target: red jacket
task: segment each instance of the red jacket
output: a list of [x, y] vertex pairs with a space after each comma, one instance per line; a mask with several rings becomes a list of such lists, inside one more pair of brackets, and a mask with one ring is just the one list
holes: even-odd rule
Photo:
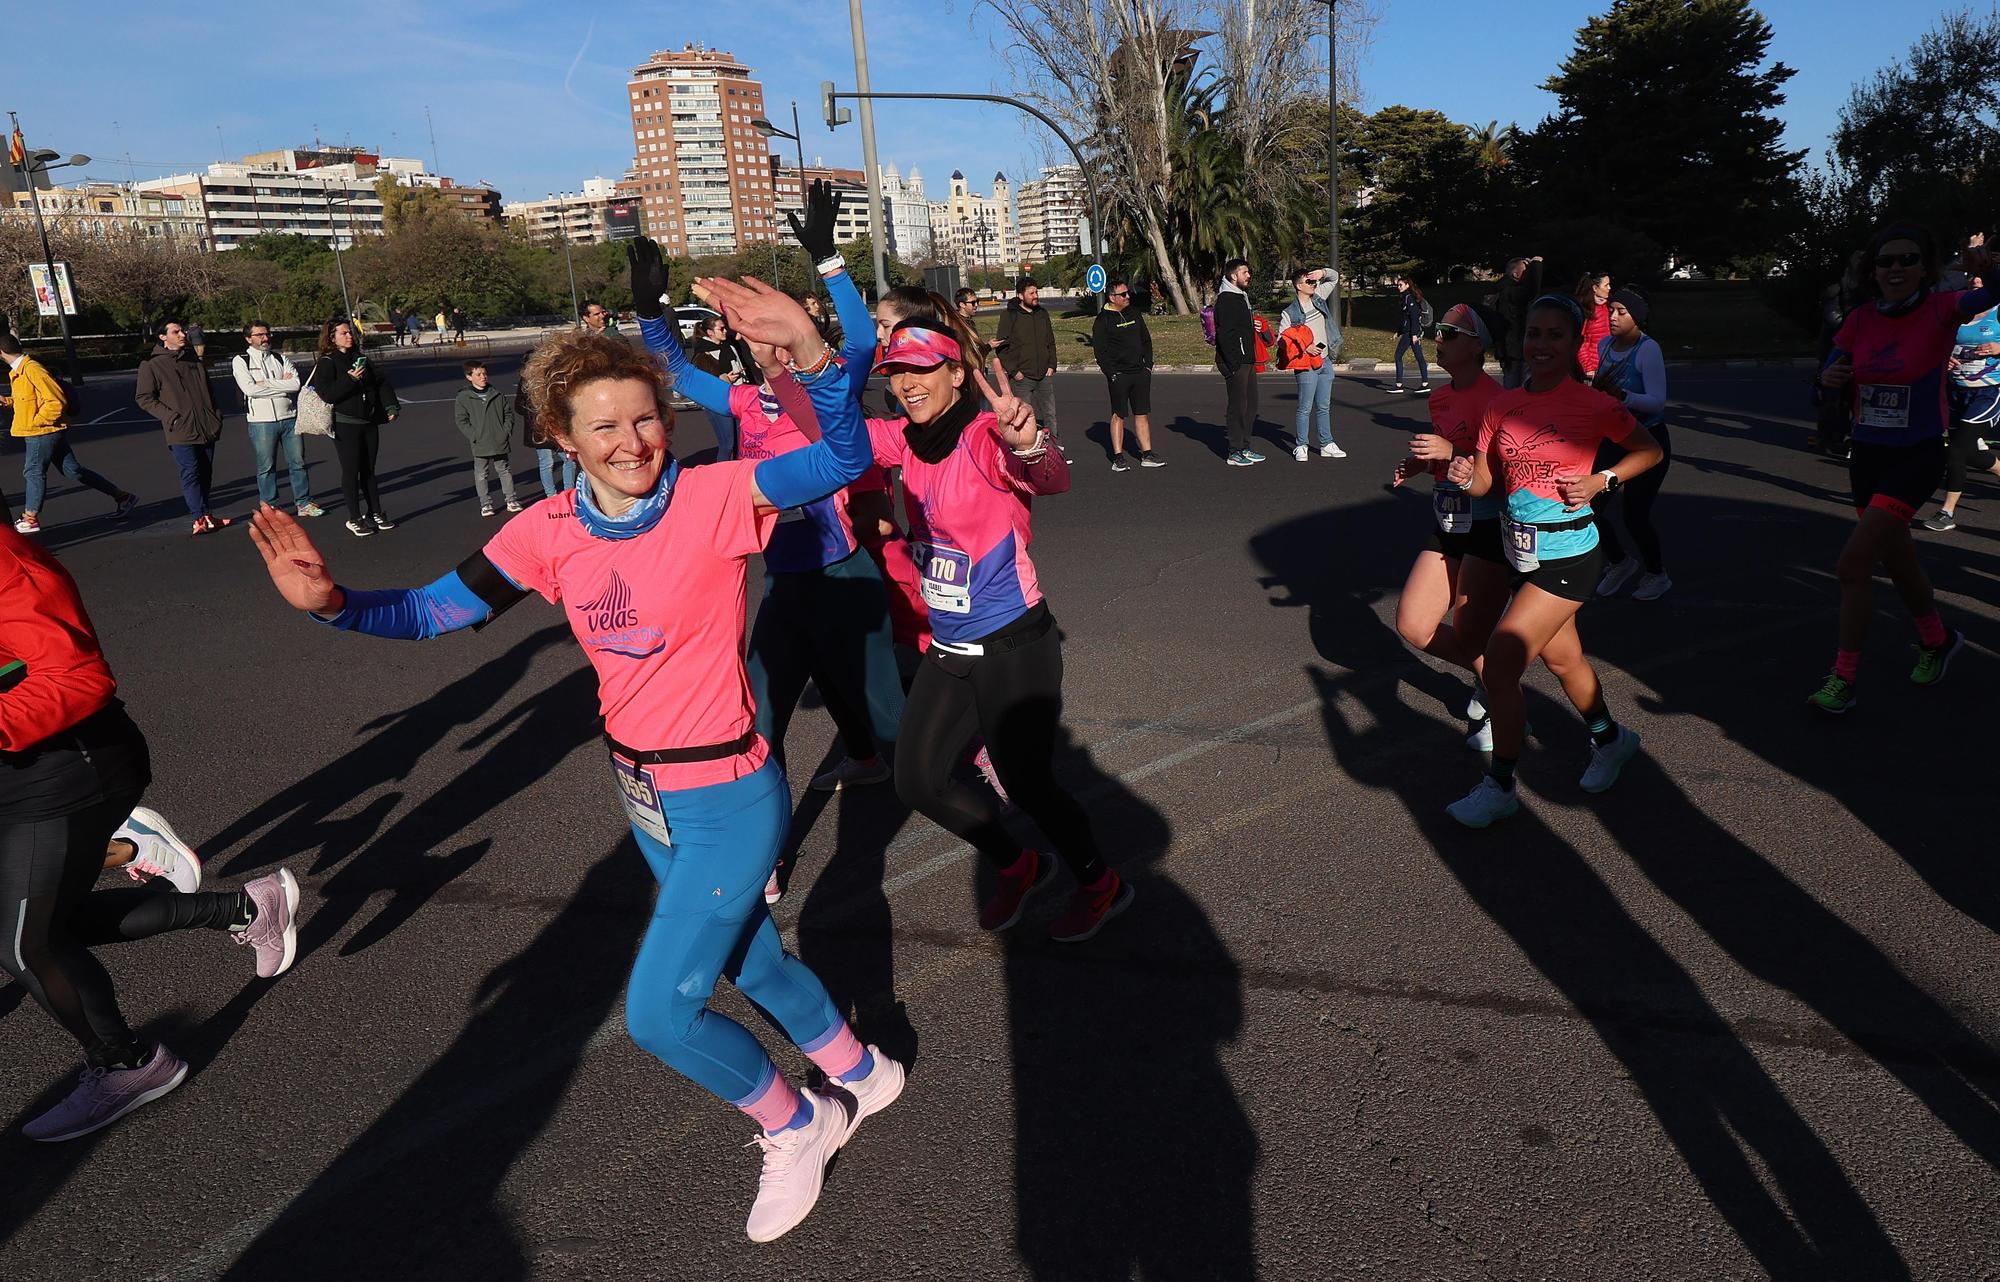
[[1600, 340], [1609, 336], [1610, 330], [1607, 305], [1597, 305], [1586, 309], [1586, 318], [1582, 331], [1578, 354], [1579, 361], [1586, 375], [1594, 375], [1599, 365], [1598, 355]]
[[27, 670], [0, 677], [0, 686], [18, 682], [0, 691], [0, 752], [22, 752], [104, 709], [113, 699], [117, 687], [72, 578], [55, 558], [7, 525], [0, 525], [0, 669], [20, 660]]
[[1257, 373], [1264, 373], [1270, 361], [1272, 348], [1276, 345], [1277, 337], [1270, 323], [1260, 314], [1254, 317], [1255, 348], [1255, 368]]

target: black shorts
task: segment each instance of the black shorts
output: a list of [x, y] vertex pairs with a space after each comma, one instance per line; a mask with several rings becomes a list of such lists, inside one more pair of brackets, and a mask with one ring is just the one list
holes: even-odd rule
[[1599, 545], [1580, 555], [1553, 560], [1543, 559], [1536, 569], [1525, 573], [1512, 571], [1511, 586], [1514, 590], [1530, 584], [1551, 595], [1580, 603], [1590, 600], [1601, 577], [1604, 565], [1603, 548]]
[[1475, 520], [1470, 529], [1461, 533], [1447, 533], [1437, 527], [1436, 522], [1432, 521], [1432, 547], [1448, 558], [1461, 559], [1469, 556], [1506, 566], [1499, 518]]
[[1151, 411], [1150, 396], [1151, 370], [1107, 372], [1112, 416], [1129, 419], [1137, 415], [1149, 415]]
[[1853, 503], [1858, 513], [1874, 507], [1906, 522], [1935, 493], [1944, 477], [1946, 462], [1946, 441], [1942, 436], [1906, 445], [1892, 445], [1854, 441], [1848, 463]]

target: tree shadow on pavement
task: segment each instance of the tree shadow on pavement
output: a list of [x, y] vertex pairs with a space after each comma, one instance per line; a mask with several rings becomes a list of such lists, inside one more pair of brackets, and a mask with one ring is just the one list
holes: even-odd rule
[[[1058, 773], [1089, 812], [1109, 859], [1138, 892], [1132, 907], [1083, 944], [1054, 944], [1045, 928], [1073, 888], [1063, 871], [1026, 919], [1004, 937], [1015, 1125], [1016, 1244], [1033, 1277], [1047, 1282], [1096, 1282], [1100, 1279], [1256, 1277], [1252, 1182], [1260, 1153], [1257, 1136], [1220, 1055], [1244, 1022], [1241, 968], [1200, 906], [1161, 867], [1173, 835], [1161, 812], [1103, 771], [1064, 728], [1057, 756]], [[1142, 1101], [1149, 1082], [1170, 1090], [1172, 1121]], [[993, 885], [982, 859], [978, 879], [981, 899]]]
[[[1695, 980], [1629, 912], [1582, 854], [1539, 821], [1534, 810], [1550, 803], [1536, 790], [1521, 814], [1482, 834], [1461, 829], [1443, 808], [1476, 779], [1477, 763], [1460, 749], [1455, 731], [1402, 702], [1399, 678], [1422, 667], [1370, 605], [1376, 584], [1398, 582], [1424, 535], [1415, 520], [1394, 520], [1385, 499], [1294, 520], [1259, 533], [1250, 542], [1281, 607], [1305, 607], [1316, 650], [1345, 673], [1307, 670], [1323, 702], [1325, 729], [1336, 761], [1357, 783], [1396, 795], [1442, 865], [1596, 1034], [1627, 1074], [1712, 1204], [1767, 1272], [1785, 1279], [1908, 1277], [1907, 1265], [1830, 1151], [1752, 1054], [1742, 1033], [1715, 1010]], [[1530, 758], [1525, 778], [1535, 784], [1548, 767]], [[1633, 822], [1658, 819], [1657, 806], [1631, 812]], [[1329, 546], [1349, 550], [1340, 560], [1318, 554]], [[1602, 807], [1607, 813], [1631, 802], [1618, 795]], [[1409, 538], [1384, 537], [1400, 526]]]
[[[544, 1275], [547, 1265], [532, 1256], [508, 1208], [504, 1186], [516, 1162], [549, 1124], [605, 1021], [612, 1018], [639, 935], [648, 920], [654, 885], [645, 863], [628, 836], [588, 871], [574, 897], [515, 956], [485, 977], [467, 1023], [433, 1063], [304, 1189], [287, 1200], [222, 1276], [228, 1279], [348, 1282], [360, 1278], [475, 1278], [498, 1281]], [[582, 1222], [593, 1223], [614, 1203], [586, 1189], [595, 1211]]]
[[208, 841], [209, 848], [227, 849], [260, 832], [228, 860], [227, 874], [240, 877], [285, 861], [302, 850], [319, 849], [309, 873], [331, 873], [317, 888], [322, 903], [300, 927], [302, 958], [334, 938], [383, 890], [390, 900], [341, 950], [350, 956], [385, 938], [488, 851], [492, 838], [472, 835], [506, 799], [531, 785], [596, 729], [593, 674], [584, 667], [526, 697], [492, 724], [464, 737], [456, 751], [477, 756], [393, 822], [387, 819], [404, 797], [401, 792], [384, 792], [350, 815], [340, 813], [371, 790], [407, 779], [425, 758], [454, 735], [487, 718], [543, 651], [568, 639], [568, 629], [557, 623], [525, 637], [501, 656], [450, 683], [428, 700], [360, 727], [366, 738], [355, 747], [241, 816]]

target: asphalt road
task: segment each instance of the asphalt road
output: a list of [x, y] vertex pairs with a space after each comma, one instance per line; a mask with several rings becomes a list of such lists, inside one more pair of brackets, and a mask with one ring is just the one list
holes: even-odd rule
[[[1108, 472], [1096, 377], [1061, 375], [1061, 414], [1076, 456], [1074, 492], [1037, 505], [1035, 557], [1067, 641], [1068, 778], [1139, 895], [1134, 909], [1082, 948], [1041, 939], [1055, 896], [1005, 938], [975, 928], [981, 874], [967, 851], [877, 789], [799, 803], [800, 871], [778, 921], [868, 1037], [914, 1063], [909, 1094], [855, 1137], [812, 1218], [771, 1247], [742, 1237], [758, 1169], [749, 1124], [628, 1042], [620, 992], [654, 892], [601, 767], [590, 675], [556, 612], [530, 601], [481, 632], [405, 647], [318, 630], [278, 602], [241, 531], [191, 541], [158, 430], [120, 403], [130, 384], [92, 383], [75, 440], [86, 461], [144, 497], [138, 522], [116, 525], [97, 496], [57, 485], [42, 536], [75, 572], [157, 763], [152, 803], [197, 843], [217, 884], [287, 865], [305, 884], [299, 965], [270, 984], [217, 935], [181, 934], [105, 951], [132, 1019], [195, 1064], [182, 1090], [95, 1137], [53, 1148], [0, 1137], [0, 1279], [241, 1279], [1649, 1279], [2000, 1278], [2000, 918], [1991, 839], [2000, 487], [1976, 485], [1958, 534], [1921, 540], [1946, 612], [1973, 640], [1940, 689], [1907, 685], [1912, 629], [1885, 588], [1855, 714], [1829, 725], [1803, 707], [1832, 658], [1835, 554], [1849, 526], [1841, 467], [1806, 451], [1797, 373], [1675, 370], [1674, 463], [1660, 511], [1675, 588], [1660, 602], [1594, 602], [1580, 621], [1615, 712], [1643, 734], [1647, 751], [1603, 797], [1578, 790], [1586, 737], [1545, 672], [1534, 675], [1523, 814], [1486, 834], [1461, 831], [1442, 812], [1479, 774], [1460, 738], [1464, 683], [1409, 654], [1392, 631], [1397, 592], [1429, 519], [1421, 496], [1382, 488], [1423, 403], [1344, 379], [1335, 398], [1345, 462], [1288, 458], [1289, 388], [1266, 381], [1265, 466], [1224, 468], [1216, 377], [1159, 378], [1161, 471]], [[457, 370], [426, 360], [395, 367], [409, 412], [384, 435], [392, 533], [358, 541], [341, 531], [327, 447], [311, 446], [326, 518], [313, 525], [343, 581], [362, 586], [428, 582], [488, 536], [448, 412]], [[0, 1118], [31, 1117], [73, 1069], [74, 1048], [16, 987], [0, 988]], [[240, 422], [231, 421], [220, 461], [222, 511], [244, 513], [255, 496]], [[831, 723], [814, 709], [793, 724], [795, 766], [830, 748]], [[699, 414], [683, 417], [679, 449], [697, 461], [712, 444]], [[18, 499], [16, 446], [0, 466]]]

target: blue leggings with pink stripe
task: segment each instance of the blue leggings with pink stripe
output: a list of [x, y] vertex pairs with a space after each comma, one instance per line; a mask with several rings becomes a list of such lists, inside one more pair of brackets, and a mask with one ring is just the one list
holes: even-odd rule
[[665, 845], [635, 827], [633, 833], [661, 888], [627, 988], [627, 1027], [636, 1043], [703, 1087], [755, 1117], [768, 1131], [783, 1127], [797, 1108], [797, 1098], [757, 1040], [738, 1023], [706, 1008], [718, 977], [726, 977], [822, 1069], [835, 1078], [853, 1072], [865, 1053], [812, 971], [785, 951], [762, 895], [790, 821], [790, 794], [781, 768], [771, 762], [735, 782], [658, 793], [673, 844]]

